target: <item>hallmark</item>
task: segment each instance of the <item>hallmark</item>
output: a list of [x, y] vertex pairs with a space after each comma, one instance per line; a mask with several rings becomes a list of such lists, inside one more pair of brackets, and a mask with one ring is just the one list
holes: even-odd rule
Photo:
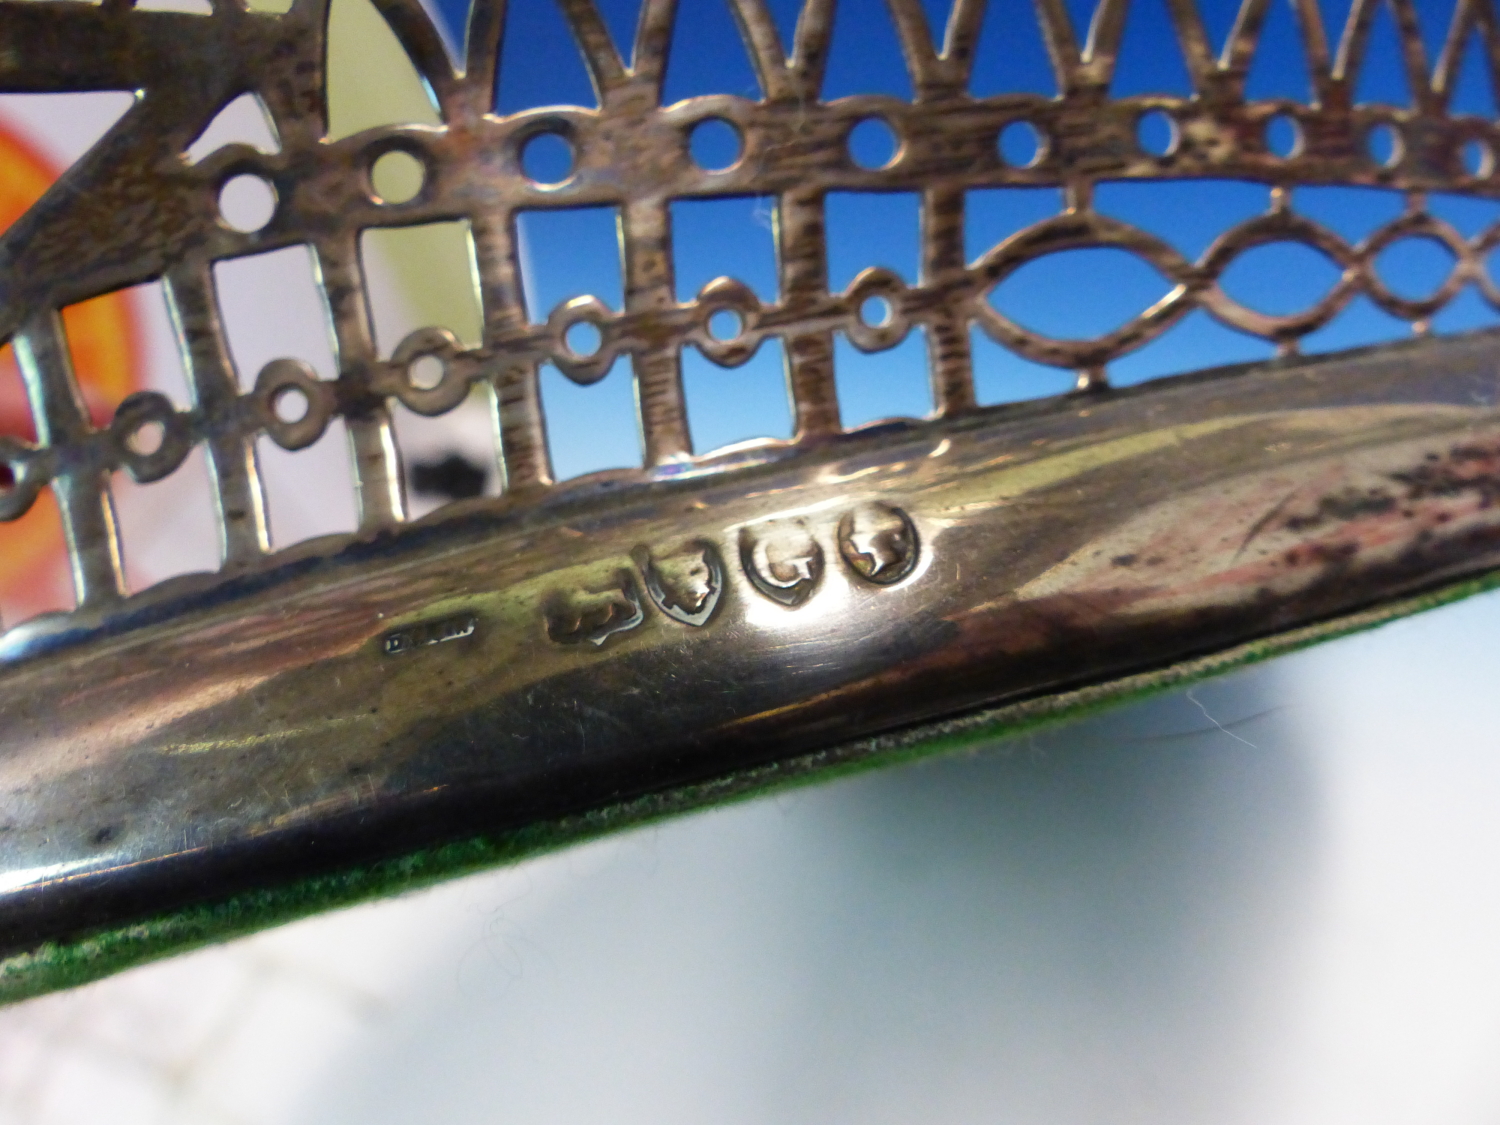
[[628, 570], [615, 571], [613, 584], [597, 590], [556, 591], [545, 602], [544, 608], [547, 636], [556, 643], [602, 645], [613, 635], [636, 628], [645, 620], [640, 594], [635, 579]]
[[892, 585], [909, 575], [917, 562], [919, 547], [916, 530], [905, 512], [893, 506], [877, 503], [865, 503], [844, 514], [838, 526], [838, 540], [841, 554], [850, 567], [862, 578], [877, 585]]
[[724, 587], [724, 572], [722, 560], [716, 547], [698, 540], [678, 552], [656, 557], [645, 546], [637, 547], [632, 556], [642, 572], [647, 592], [654, 603], [673, 619], [698, 628], [708, 623], [718, 606]]
[[478, 618], [473, 614], [465, 614], [427, 622], [392, 631], [383, 637], [381, 647], [384, 655], [396, 655], [416, 649], [472, 636], [477, 630]]
[[767, 521], [741, 530], [739, 542], [741, 561], [748, 578], [759, 592], [783, 605], [791, 607], [802, 605], [811, 596], [823, 574], [824, 558], [822, 549], [809, 531], [799, 520]]

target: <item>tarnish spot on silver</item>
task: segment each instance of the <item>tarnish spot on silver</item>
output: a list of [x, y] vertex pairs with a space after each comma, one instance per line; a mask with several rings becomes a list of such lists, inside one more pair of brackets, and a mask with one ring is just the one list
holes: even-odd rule
[[679, 551], [655, 558], [646, 546], [637, 547], [632, 556], [641, 570], [649, 596], [662, 611], [675, 620], [698, 628], [707, 624], [718, 606], [724, 587], [724, 569], [720, 554], [713, 545], [702, 541], [696, 541]]
[[785, 606], [794, 607], [805, 603], [815, 590], [823, 574], [824, 560], [822, 548], [800, 520], [776, 520], [753, 525], [742, 529], [739, 541], [741, 562], [748, 578], [759, 592]]
[[387, 633], [382, 639], [381, 650], [385, 655], [397, 655], [419, 648], [439, 644], [472, 636], [477, 631], [478, 619], [475, 614], [463, 614], [433, 621], [425, 622]]
[[838, 541], [841, 554], [853, 571], [863, 579], [878, 585], [893, 585], [911, 573], [918, 559], [919, 545], [917, 533], [909, 517], [900, 508], [880, 503], [866, 503], [856, 507], [843, 515], [838, 528]]
[[613, 635], [636, 628], [645, 620], [637, 582], [628, 570], [615, 571], [614, 582], [602, 589], [588, 590], [555, 591], [545, 602], [544, 611], [547, 635], [556, 643], [565, 644], [589, 643], [600, 647]]

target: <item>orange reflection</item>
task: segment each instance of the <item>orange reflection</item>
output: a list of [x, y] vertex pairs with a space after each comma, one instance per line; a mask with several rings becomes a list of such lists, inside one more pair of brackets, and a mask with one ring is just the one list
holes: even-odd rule
[[[118, 291], [64, 309], [63, 318], [80, 387], [95, 425], [105, 425], [123, 397], [142, 386], [142, 340], [130, 294]], [[0, 526], [0, 618], [7, 625], [46, 610], [65, 608], [71, 603], [63, 534], [56, 504], [49, 490], [43, 493], [25, 516]], [[10, 229], [62, 173], [0, 118], [0, 230]], [[35, 440], [35, 431], [12, 350], [8, 343], [0, 348], [0, 433]]]

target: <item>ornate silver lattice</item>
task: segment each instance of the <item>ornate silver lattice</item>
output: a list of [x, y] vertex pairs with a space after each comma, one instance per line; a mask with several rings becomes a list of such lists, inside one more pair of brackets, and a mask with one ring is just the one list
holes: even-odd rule
[[[935, 413], [946, 418], [974, 409], [970, 325], [1031, 360], [1077, 371], [1081, 389], [1104, 387], [1110, 362], [1158, 336], [1194, 308], [1290, 352], [1361, 293], [1423, 333], [1430, 317], [1470, 281], [1498, 308], [1500, 291], [1483, 267], [1500, 225], [1469, 239], [1427, 211], [1423, 193], [1436, 189], [1497, 196], [1495, 122], [1448, 112], [1461, 53], [1478, 35], [1492, 74], [1500, 67], [1500, 26], [1491, 0], [1459, 0], [1442, 51], [1427, 57], [1414, 0], [1356, 0], [1337, 45], [1329, 41], [1315, 0], [1292, 0], [1315, 91], [1312, 101], [1247, 100], [1244, 87], [1271, 0], [1246, 0], [1218, 58], [1192, 0], [1170, 0], [1171, 20], [1194, 87], [1192, 96], [1110, 97], [1110, 83], [1130, 0], [1102, 0], [1084, 37], [1062, 0], [1035, 0], [1059, 95], [970, 96], [968, 85], [986, 0], [956, 0], [945, 32], [930, 27], [921, 0], [888, 0], [915, 91], [912, 102], [872, 95], [820, 101], [835, 0], [808, 0], [788, 46], [762, 0], [728, 0], [765, 97], [703, 96], [663, 106], [661, 85], [676, 12], [675, 0], [645, 0], [628, 64], [591, 0], [559, 0], [598, 93], [598, 108], [560, 107], [500, 116], [492, 108], [505, 3], [476, 0], [458, 66], [417, 0], [376, 0], [434, 96], [442, 124], [372, 129], [337, 141], [326, 137], [324, 87], [327, 0], [299, 0], [279, 16], [216, 0], [210, 16], [134, 10], [128, 0], [0, 3], [0, 90], [138, 89], [138, 103], [0, 243], [0, 336], [16, 346], [40, 440], [0, 439], [12, 482], [0, 494], [0, 519], [16, 519], [49, 484], [59, 499], [80, 606], [105, 607], [126, 593], [108, 480], [120, 468], [147, 482], [174, 472], [196, 442], [208, 449], [226, 569], [253, 567], [270, 549], [254, 444], [262, 433], [289, 450], [313, 443], [337, 415], [349, 426], [362, 531], [392, 528], [407, 518], [400, 461], [388, 410], [393, 399], [426, 416], [450, 411], [479, 383], [492, 389], [503, 487], [518, 499], [552, 484], [538, 389], [538, 365], [550, 362], [579, 384], [598, 380], [621, 355], [632, 363], [646, 476], [694, 457], [682, 391], [681, 350], [693, 346], [719, 365], [740, 365], [769, 337], [783, 342], [797, 447], [841, 433], [833, 356], [836, 333], [867, 353], [893, 347], [914, 330], [925, 334]], [[358, 246], [364, 229], [459, 219], [470, 224], [483, 310], [483, 344], [468, 350], [441, 328], [415, 331], [384, 361], [374, 348]], [[163, 278], [195, 400], [185, 412], [157, 393], [131, 395], [107, 428], [92, 427], [71, 373], [59, 309], [104, 292]], [[224, 337], [213, 282], [213, 263], [300, 242], [312, 247], [336, 343], [337, 380], [324, 382], [298, 361], [270, 363], [244, 394]], [[1008, 320], [985, 296], [1022, 265], [1055, 250], [1116, 246], [1147, 260], [1175, 286], [1161, 301], [1109, 334], [1080, 342], [1050, 339]], [[606, 204], [618, 212], [626, 295], [621, 312], [581, 295], [531, 324], [523, 305], [515, 228], [518, 211]], [[670, 203], [677, 198], [774, 196], [780, 299], [766, 304], [741, 282], [721, 277], [684, 304], [675, 294]], [[1102, 179], [1244, 178], [1273, 186], [1269, 212], [1231, 228], [1193, 262], [1156, 236], [1092, 209], [1092, 187]], [[824, 197], [848, 189], [921, 193], [921, 274], [913, 286], [886, 269], [867, 269], [843, 293], [828, 290]], [[1331, 258], [1343, 276], [1319, 302], [1296, 315], [1270, 316], [1233, 301], [1218, 281], [1239, 253], [1275, 240], [1302, 243]], [[1068, 208], [969, 261], [964, 251], [965, 192], [1000, 185], [1062, 185]], [[1374, 184], [1406, 192], [1407, 211], [1357, 246], [1292, 210], [1291, 184]], [[1398, 26], [1412, 106], [1359, 105], [1353, 95], [1373, 20], [1386, 3]], [[1456, 267], [1441, 288], [1419, 301], [1392, 293], [1372, 265], [1383, 248], [1409, 235], [1439, 240], [1455, 255]], [[182, 154], [223, 106], [254, 91], [274, 118], [279, 153], [233, 145], [194, 165]], [[223, 185], [248, 175], [274, 186], [276, 212], [259, 231], [237, 232], [219, 214]], [[372, 164], [392, 150], [413, 155], [424, 169], [421, 190], [407, 202], [384, 203], [371, 185]], [[710, 172], [691, 159], [688, 134], [709, 117], [731, 123], [742, 143], [739, 160]], [[545, 132], [565, 138], [575, 159], [563, 183], [538, 185], [523, 174], [521, 149]], [[886, 167], [862, 168], [848, 150], [851, 129], [880, 117], [900, 141]], [[1036, 129], [1040, 151], [1025, 167], [1006, 163], [996, 139], [1017, 121]], [[1169, 116], [1173, 140], [1159, 156], [1140, 146], [1137, 123], [1150, 112]], [[582, 320], [598, 328], [598, 350], [583, 356], [569, 346], [569, 329]], [[428, 356], [442, 361], [437, 384], [417, 383], [411, 368]], [[708, 330], [717, 311], [734, 312], [739, 330], [727, 340]], [[306, 399], [305, 416], [287, 423], [275, 407], [288, 394]], [[145, 454], [131, 436], [147, 425], [163, 430], [161, 444]], [[891, 315], [878, 325], [863, 318], [868, 298], [884, 297]], [[1266, 139], [1273, 124], [1296, 135], [1283, 156]], [[1393, 140], [1386, 159], [1371, 154], [1375, 129]]]

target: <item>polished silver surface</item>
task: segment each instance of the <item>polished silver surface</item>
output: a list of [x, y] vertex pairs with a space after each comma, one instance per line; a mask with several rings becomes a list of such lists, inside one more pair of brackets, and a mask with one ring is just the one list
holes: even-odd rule
[[7, 948], [242, 888], [465, 837], [506, 834], [966, 710], [1136, 673], [1350, 612], [1500, 564], [1500, 337], [1482, 334], [1178, 379], [1134, 392], [1007, 410], [831, 445], [815, 456], [539, 507], [435, 518], [399, 540], [358, 544], [248, 584], [159, 601], [125, 627], [112, 620], [37, 648], [0, 677], [7, 750], [0, 765], [1, 914]]

